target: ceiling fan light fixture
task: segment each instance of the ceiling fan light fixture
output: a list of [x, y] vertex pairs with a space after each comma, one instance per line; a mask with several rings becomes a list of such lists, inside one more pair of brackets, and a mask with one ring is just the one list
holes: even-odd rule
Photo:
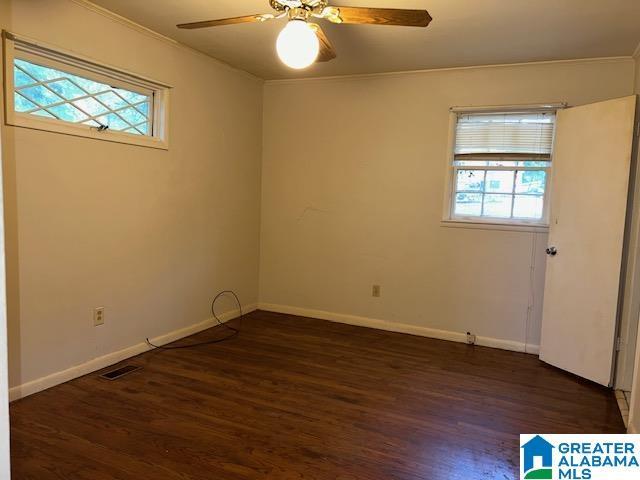
[[276, 45], [278, 56], [284, 64], [294, 69], [303, 69], [308, 67], [316, 61], [320, 50], [320, 43], [315, 31], [306, 21], [299, 19], [291, 19], [281, 32], [278, 37]]
[[335, 24], [359, 24], [413, 27], [427, 27], [432, 19], [428, 11], [411, 9], [329, 6], [330, 0], [268, 0], [275, 13], [240, 16], [178, 24], [177, 27], [183, 29], [196, 29], [248, 23], [264, 22], [288, 17], [289, 21], [280, 33], [276, 43], [277, 54], [283, 63], [293, 69], [304, 69], [316, 62], [328, 62], [336, 58], [336, 52], [331, 42], [319, 24], [315, 22], [307, 23], [311, 19], [325, 20]]

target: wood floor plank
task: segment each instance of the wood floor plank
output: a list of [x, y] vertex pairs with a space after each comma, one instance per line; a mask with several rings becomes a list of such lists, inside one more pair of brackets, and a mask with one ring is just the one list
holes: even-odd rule
[[[239, 336], [226, 342], [198, 348], [150, 352], [126, 361], [144, 368], [111, 383], [91, 374], [11, 404], [13, 479], [118, 480], [149, 478], [156, 480], [325, 480], [512, 479], [518, 475], [519, 433], [620, 433], [625, 430], [613, 392], [544, 364], [533, 356], [304, 318], [258, 311], [244, 317]], [[218, 326], [177, 343], [182, 344], [223, 337]]]

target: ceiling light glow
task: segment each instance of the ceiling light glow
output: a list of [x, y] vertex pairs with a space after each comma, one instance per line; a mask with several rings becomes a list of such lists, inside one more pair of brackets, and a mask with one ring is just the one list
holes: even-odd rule
[[315, 31], [303, 20], [294, 19], [289, 21], [278, 37], [276, 46], [278, 55], [282, 61], [284, 63], [291, 68], [298, 69], [307, 68], [315, 62], [318, 56], [320, 47], [318, 38]]

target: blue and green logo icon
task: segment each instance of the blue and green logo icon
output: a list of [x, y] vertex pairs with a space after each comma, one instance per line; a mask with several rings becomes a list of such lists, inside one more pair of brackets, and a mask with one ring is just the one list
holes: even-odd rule
[[537, 435], [521, 446], [523, 450], [522, 464], [523, 472], [523, 479], [537, 479], [552, 480], [553, 476], [553, 452], [554, 446], [539, 435]]

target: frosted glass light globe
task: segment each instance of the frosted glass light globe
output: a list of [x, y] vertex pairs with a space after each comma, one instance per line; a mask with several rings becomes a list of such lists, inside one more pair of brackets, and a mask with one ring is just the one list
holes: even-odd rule
[[319, 41], [315, 32], [305, 21], [299, 20], [290, 20], [278, 36], [276, 47], [278, 55], [284, 64], [292, 68], [297, 69], [302, 69], [307, 67], [314, 63], [319, 53]]

